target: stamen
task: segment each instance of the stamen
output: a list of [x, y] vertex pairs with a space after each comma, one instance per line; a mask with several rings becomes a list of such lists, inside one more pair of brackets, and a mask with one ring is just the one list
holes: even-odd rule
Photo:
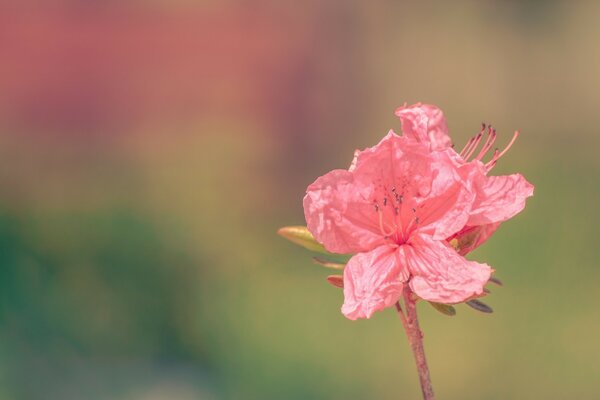
[[463, 148], [459, 154], [462, 158], [464, 158], [464, 154], [466, 154], [467, 149], [468, 149], [474, 140], [476, 138], [472, 137], [467, 141], [467, 143]]
[[516, 140], [519, 135], [519, 131], [515, 131], [515, 132], [510, 142], [509, 143], [502, 152], [498, 155], [497, 159], [501, 158], [512, 146]]
[[515, 131], [515, 132], [511, 140], [507, 146], [500, 152], [496, 149], [492, 157], [492, 158], [485, 166], [488, 170], [488, 171], [492, 169], [496, 164], [499, 159], [510, 149], [516, 140], [519, 135], [519, 131]]
[[417, 209], [413, 207], [411, 210], [415, 216], [410, 222], [407, 227], [406, 229], [406, 233], [409, 234], [410, 234], [411, 230], [416, 226], [414, 225], [419, 225], [420, 221], [419, 217], [416, 214]]
[[468, 158], [476, 148], [477, 147], [486, 128], [486, 124], [482, 122], [482, 128], [479, 133], [470, 139], [469, 140], [466, 145], [463, 149], [459, 154], [463, 159], [467, 160]]
[[380, 230], [384, 237], [387, 238], [391, 236], [394, 232], [395, 231], [388, 232], [384, 229], [383, 218], [383, 213], [382, 211], [378, 211], [379, 217], [379, 224]]
[[465, 156], [464, 159], [467, 160], [469, 159], [478, 146], [483, 136], [483, 133], [481, 132], [478, 134], [477, 134], [476, 138], [473, 145], [472, 145], [470, 150], [469, 151]]
[[[391, 191], [394, 196], [396, 203], [401, 204], [403, 201], [403, 196], [399, 194], [398, 193], [395, 187], [392, 187]], [[395, 213], [398, 214], [398, 212]], [[398, 208], [397, 206], [396, 209]]]
[[489, 172], [495, 165], [497, 161], [497, 157], [499, 153], [499, 152], [498, 148], [496, 148], [492, 156], [491, 160], [486, 163], [485, 166]]
[[490, 149], [493, 145], [495, 141], [497, 136], [496, 134], [496, 130], [490, 125], [488, 128], [488, 137], [480, 152], [478, 154], [474, 159], [474, 160], [478, 160], [480, 161]]
[[403, 197], [402, 195], [399, 195], [397, 191], [395, 186], [393, 187], [392, 187], [391, 191], [397, 203], [402, 203]]

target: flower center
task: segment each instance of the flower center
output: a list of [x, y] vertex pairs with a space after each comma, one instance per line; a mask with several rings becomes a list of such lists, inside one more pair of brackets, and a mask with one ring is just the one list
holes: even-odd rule
[[380, 232], [385, 239], [397, 244], [404, 244], [408, 239], [411, 233], [420, 222], [418, 217], [416, 208], [408, 206], [405, 196], [405, 188], [400, 191], [394, 186], [389, 190], [383, 185], [381, 195], [373, 200], [373, 206], [376, 213]]

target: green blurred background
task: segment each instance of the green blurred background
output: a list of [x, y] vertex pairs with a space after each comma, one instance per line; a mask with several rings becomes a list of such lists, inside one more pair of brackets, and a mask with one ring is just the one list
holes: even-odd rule
[[562, 1], [361, 2], [357, 1], [74, 1], [4, 1], [0, 6], [0, 399], [417, 399], [420, 395], [416, 373], [402, 327], [391, 309], [366, 321], [350, 322], [341, 315], [342, 292], [325, 283], [327, 272], [312, 264], [308, 253], [276, 236], [277, 227], [303, 223], [302, 199], [306, 186], [328, 170], [348, 166], [354, 149], [373, 145], [391, 128], [400, 129], [392, 110], [406, 101], [435, 103], [445, 111], [453, 138], [460, 147], [484, 122], [493, 123], [505, 144], [517, 128], [523, 135], [495, 169], [496, 174], [522, 172], [537, 188], [524, 213], [504, 225], [472, 258], [491, 264], [505, 284], [486, 300], [496, 311], [490, 317], [459, 305], [457, 316], [449, 319], [423, 304], [420, 310], [433, 382], [440, 399], [600, 399], [600, 340], [598, 241], [600, 62], [600, 2]]

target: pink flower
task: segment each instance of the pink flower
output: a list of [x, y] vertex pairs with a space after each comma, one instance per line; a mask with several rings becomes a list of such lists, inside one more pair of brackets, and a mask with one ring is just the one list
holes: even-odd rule
[[[461, 255], [466, 254], [485, 242], [496, 230], [502, 222], [507, 220], [519, 213], [525, 206], [525, 200], [533, 194], [534, 187], [519, 174], [487, 177], [489, 172], [514, 143], [519, 133], [515, 132], [511, 140], [502, 152], [495, 150], [490, 160], [484, 164], [482, 160], [492, 148], [497, 137], [495, 129], [484, 124], [480, 132], [469, 140], [460, 153], [453, 152], [453, 157], [459, 166], [467, 164], [476, 169], [474, 176], [473, 187], [476, 197], [465, 228], [448, 238]], [[404, 134], [408, 137], [419, 142], [428, 143], [432, 150], [444, 150], [452, 148], [444, 116], [441, 110], [434, 106], [417, 103], [411, 106], [401, 106], [394, 113], [400, 118]], [[476, 152], [485, 135], [485, 141], [478, 152]]]
[[526, 194], [521, 184], [510, 179], [506, 182], [493, 181], [500, 177], [486, 178], [487, 166], [480, 162], [468, 162], [451, 148], [444, 117], [441, 111], [433, 106], [416, 105], [398, 109], [405, 136], [401, 137], [391, 131], [377, 146], [355, 153], [355, 158], [349, 170], [334, 170], [319, 178], [308, 187], [303, 203], [308, 229], [327, 250], [337, 253], [355, 253], [344, 270], [344, 295], [343, 314], [350, 319], [369, 318], [374, 312], [393, 305], [400, 297], [405, 284], [422, 299], [443, 303], [457, 303], [483, 294], [483, 288], [493, 271], [488, 265], [466, 260], [452, 245], [476, 229], [480, 237], [489, 236], [489, 228], [515, 214], [523, 208]]

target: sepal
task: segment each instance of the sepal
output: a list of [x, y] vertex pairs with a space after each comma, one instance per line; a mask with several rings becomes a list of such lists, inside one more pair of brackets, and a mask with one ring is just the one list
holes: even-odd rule
[[431, 306], [439, 312], [443, 314], [448, 316], [452, 316], [456, 315], [456, 309], [451, 305], [433, 302], [428, 302]]
[[325, 249], [322, 244], [316, 241], [316, 240], [310, 232], [305, 226], [287, 226], [279, 229], [277, 233], [283, 237], [294, 243], [303, 247], [311, 251], [320, 253], [325, 254], [332, 254]]

